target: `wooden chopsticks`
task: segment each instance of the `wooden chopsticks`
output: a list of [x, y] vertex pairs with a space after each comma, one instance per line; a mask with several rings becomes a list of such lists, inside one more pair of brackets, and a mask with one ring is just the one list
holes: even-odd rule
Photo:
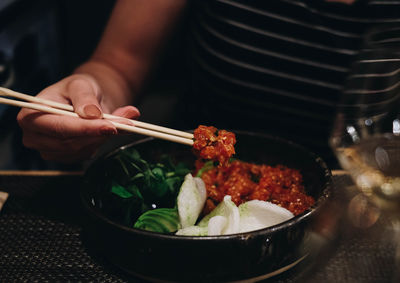
[[[186, 132], [138, 121], [108, 114], [103, 114], [103, 119], [109, 120], [118, 129], [166, 140], [188, 145], [193, 145], [193, 134]], [[54, 114], [70, 116], [80, 118], [74, 111], [72, 105], [65, 104], [17, 92], [6, 88], [0, 87], [0, 98], [0, 103], [18, 107], [30, 108], [35, 110]], [[111, 121], [111, 119], [125, 119], [133, 123], [133, 126]], [[3, 98], [4, 96], [19, 99], [18, 100]]]

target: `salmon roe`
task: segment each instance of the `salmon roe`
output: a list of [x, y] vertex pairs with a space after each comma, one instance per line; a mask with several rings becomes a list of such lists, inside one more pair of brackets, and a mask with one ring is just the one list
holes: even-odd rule
[[194, 140], [193, 149], [195, 153], [198, 157], [203, 159], [210, 160], [218, 161], [219, 165], [223, 165], [227, 163], [229, 159], [235, 152], [234, 145], [236, 142], [236, 138], [234, 133], [223, 130], [219, 130], [212, 126], [208, 126], [200, 125], [194, 132]]
[[[213, 210], [223, 199], [225, 195], [230, 195], [233, 202], [237, 205], [250, 200], [261, 200], [271, 202], [287, 209], [295, 215], [299, 215], [315, 203], [314, 199], [310, 196], [306, 195], [301, 174], [298, 170], [281, 165], [274, 166], [260, 165], [236, 160], [228, 164], [211, 169], [203, 173], [201, 177], [206, 184], [207, 194], [207, 201], [203, 213], [207, 214]], [[199, 170], [202, 166], [202, 162], [198, 161], [195, 168]]]

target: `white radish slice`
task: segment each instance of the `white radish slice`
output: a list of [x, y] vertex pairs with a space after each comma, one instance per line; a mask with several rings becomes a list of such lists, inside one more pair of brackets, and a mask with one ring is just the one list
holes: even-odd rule
[[206, 199], [206, 190], [205, 185], [201, 178], [194, 178], [190, 173], [186, 175], [177, 198], [177, 205], [180, 222], [182, 228], [193, 226], [196, 222], [204, 206]]
[[223, 231], [226, 227], [227, 223], [228, 222], [226, 217], [218, 215], [211, 218], [210, 219], [208, 225], [208, 234], [209, 236], [218, 235], [222, 235]]
[[179, 229], [176, 233], [176, 235], [189, 236], [207, 236], [208, 231], [207, 227], [191, 226], [190, 226], [183, 229]]
[[252, 200], [239, 205], [240, 219], [240, 232], [246, 232], [260, 229], [272, 226], [283, 222], [295, 216], [288, 210], [273, 203], [259, 200]]
[[221, 235], [227, 234], [231, 234], [238, 233], [239, 229], [240, 219], [238, 207], [235, 204], [231, 199], [231, 196], [227, 195], [224, 198], [211, 213], [207, 215], [200, 221], [198, 225], [203, 227], [209, 225], [210, 219], [216, 216], [223, 216], [226, 218], [227, 222], [225, 226], [221, 231]]

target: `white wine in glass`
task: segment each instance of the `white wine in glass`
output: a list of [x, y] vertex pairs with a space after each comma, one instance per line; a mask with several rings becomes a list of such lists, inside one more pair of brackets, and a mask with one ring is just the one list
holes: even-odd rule
[[377, 135], [362, 140], [357, 143], [347, 146], [336, 148], [336, 154], [341, 165], [351, 176], [357, 187], [367, 196], [382, 209], [396, 213], [400, 213], [400, 135], [387, 134]]

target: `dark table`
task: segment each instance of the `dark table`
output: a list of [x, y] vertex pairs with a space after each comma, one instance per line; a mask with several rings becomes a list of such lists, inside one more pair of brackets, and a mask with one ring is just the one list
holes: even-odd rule
[[[87, 248], [82, 231], [82, 217], [84, 212], [80, 206], [79, 191], [82, 177], [80, 172], [0, 172], [0, 190], [9, 194], [8, 198], [0, 212], [0, 282], [26, 281], [33, 282], [63, 282], [67, 281], [96, 282], [143, 282], [124, 273], [109, 263], [99, 255]], [[320, 240], [326, 243], [318, 256], [303, 262], [291, 269], [265, 281], [275, 282], [393, 282], [394, 259], [396, 247], [393, 240], [395, 234], [390, 217], [371, 206], [359, 205], [366, 203], [360, 200], [360, 196], [347, 175], [340, 171], [334, 171], [334, 184], [337, 197], [335, 214], [327, 219], [327, 225], [336, 225], [337, 233], [325, 236]]]

